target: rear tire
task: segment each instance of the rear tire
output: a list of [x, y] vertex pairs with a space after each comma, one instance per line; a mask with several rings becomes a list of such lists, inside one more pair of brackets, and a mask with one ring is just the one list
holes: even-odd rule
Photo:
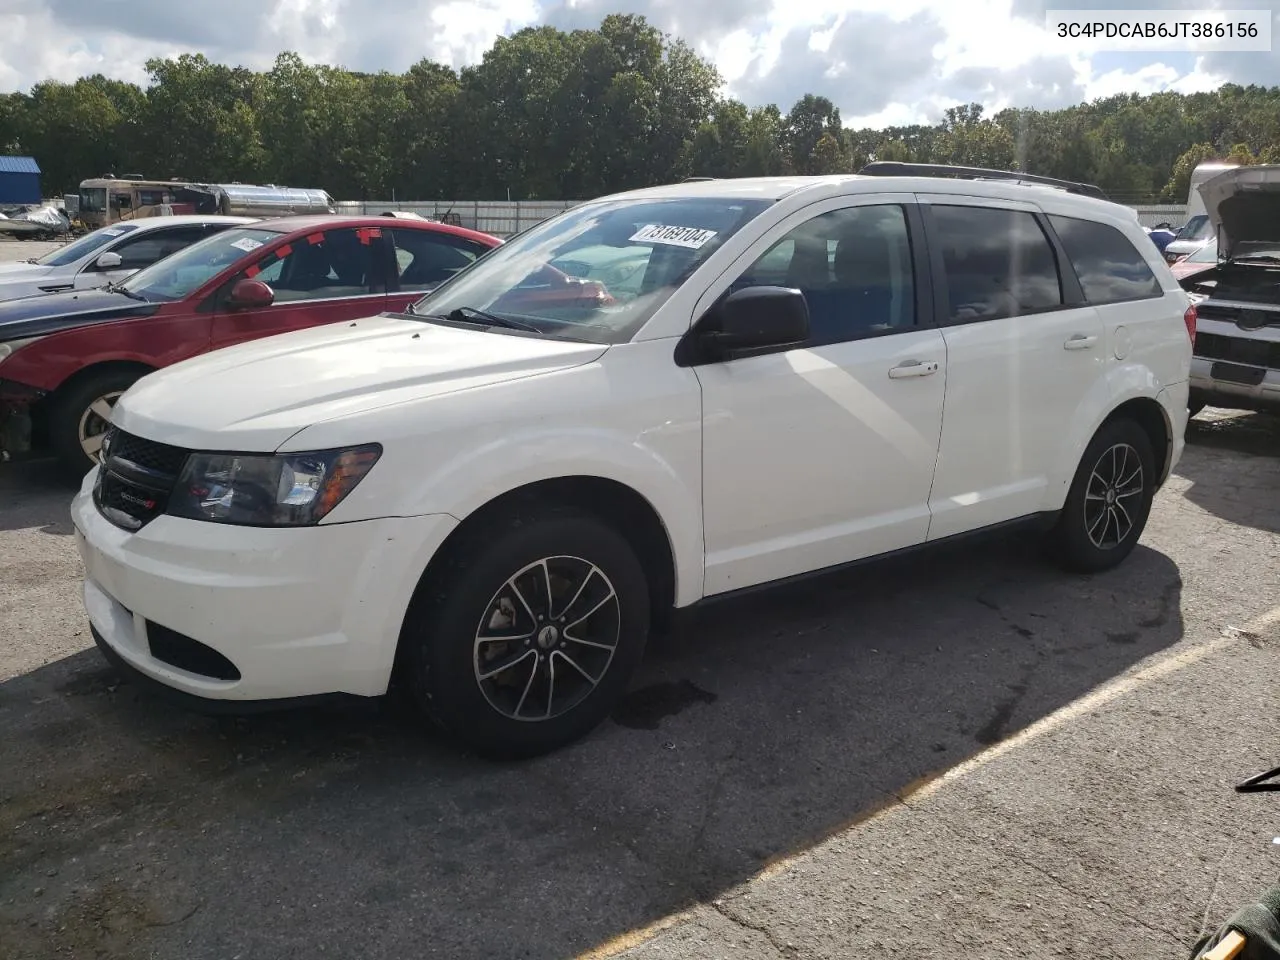
[[644, 651], [649, 630], [650, 596], [644, 571], [631, 545], [613, 528], [593, 516], [577, 511], [548, 508], [511, 515], [484, 525], [451, 550], [441, 570], [424, 583], [408, 614], [402, 638], [407, 684], [425, 715], [450, 735], [486, 757], [501, 759], [527, 758], [550, 752], [578, 740], [601, 723], [620, 699]]
[[1103, 425], [1088, 446], [1078, 467], [1060, 517], [1050, 536], [1050, 543], [1059, 562], [1074, 572], [1095, 573], [1115, 567], [1131, 553], [1145, 527], [1156, 487], [1155, 459], [1150, 438], [1142, 427], [1132, 420], [1118, 419]]
[[48, 429], [50, 447], [69, 475], [78, 481], [98, 462], [93, 451], [101, 446], [101, 437], [109, 423], [110, 410], [121, 395], [146, 373], [135, 369], [107, 369], [89, 376], [56, 395], [49, 411]]

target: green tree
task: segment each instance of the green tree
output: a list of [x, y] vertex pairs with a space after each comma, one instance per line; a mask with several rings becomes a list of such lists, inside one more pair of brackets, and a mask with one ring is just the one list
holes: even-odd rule
[[1189, 194], [1191, 177], [1194, 170], [1199, 164], [1217, 159], [1217, 151], [1212, 144], [1203, 142], [1191, 145], [1177, 158], [1173, 165], [1170, 178], [1161, 192], [1161, 199], [1175, 203], [1186, 203]]

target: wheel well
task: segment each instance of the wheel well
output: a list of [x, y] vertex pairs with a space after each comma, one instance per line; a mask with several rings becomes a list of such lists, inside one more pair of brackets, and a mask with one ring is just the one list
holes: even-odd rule
[[656, 630], [668, 625], [675, 601], [675, 566], [671, 545], [664, 524], [648, 500], [631, 488], [616, 481], [590, 476], [573, 476], [536, 482], [499, 495], [468, 515], [448, 536], [432, 558], [418, 584], [432, 583], [434, 572], [445, 564], [457, 546], [503, 515], [557, 506], [584, 510], [612, 527], [629, 542], [643, 566], [649, 583], [651, 606], [651, 623]]
[[116, 360], [102, 362], [80, 369], [67, 378], [33, 404], [30, 410], [33, 428], [33, 443], [43, 448], [48, 445], [49, 416], [52, 408], [67, 392], [94, 376], [117, 370], [135, 370], [141, 375], [153, 372], [155, 368], [138, 361]]
[[68, 377], [51, 392], [51, 396], [57, 396], [87, 380], [104, 373], [118, 371], [135, 371], [142, 375], [154, 372], [155, 368], [141, 362], [125, 360], [113, 360], [96, 363], [81, 369]]
[[1171, 429], [1163, 409], [1157, 401], [1147, 398], [1137, 398], [1126, 402], [1114, 410], [1107, 419], [1107, 423], [1122, 419], [1132, 420], [1146, 432], [1151, 442], [1156, 462], [1160, 471], [1159, 480], [1162, 484], [1167, 477], [1171, 447]]

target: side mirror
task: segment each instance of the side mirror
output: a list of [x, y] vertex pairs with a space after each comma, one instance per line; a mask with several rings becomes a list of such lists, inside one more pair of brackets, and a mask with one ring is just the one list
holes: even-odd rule
[[118, 253], [111, 251], [102, 253], [96, 260], [95, 263], [96, 268], [104, 270], [116, 269], [120, 267], [122, 263], [122, 257]]
[[808, 306], [803, 294], [798, 289], [774, 286], [757, 286], [737, 290], [719, 302], [703, 319], [704, 327], [699, 336], [704, 350], [713, 359], [727, 359], [769, 348], [800, 346], [808, 340], [810, 331]]
[[270, 306], [274, 301], [274, 293], [270, 287], [262, 281], [250, 279], [242, 279], [233, 286], [227, 302], [228, 306], [233, 309], [250, 309]]

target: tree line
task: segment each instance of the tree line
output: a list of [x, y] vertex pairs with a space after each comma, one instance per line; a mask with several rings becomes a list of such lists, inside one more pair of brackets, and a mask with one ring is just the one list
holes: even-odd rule
[[1007, 109], [988, 117], [977, 103], [951, 108], [939, 124], [847, 130], [833, 101], [817, 93], [804, 96], [784, 113], [777, 105], [751, 107], [721, 95], [722, 79], [712, 64], [636, 15], [610, 15], [595, 29], [566, 32], [549, 26], [527, 28], [497, 41], [478, 64], [458, 70], [424, 59], [404, 73], [365, 73], [305, 62], [295, 53], [282, 53], [265, 73], [211, 62], [200, 54], [148, 61], [146, 88], [96, 75], [68, 83], [44, 80], [26, 93], [0, 94], [0, 154], [32, 154], [42, 167], [46, 195], [73, 192], [82, 179], [110, 172], [214, 182], [240, 181], [323, 188], [339, 199], [578, 199], [693, 176], [720, 177], [854, 172], [871, 159], [948, 163], [1019, 170], [1097, 184], [1117, 200], [1185, 202], [1190, 171], [1203, 159], [1280, 163], [1280, 87], [1227, 85], [1212, 93], [1120, 95], [1059, 110]]

